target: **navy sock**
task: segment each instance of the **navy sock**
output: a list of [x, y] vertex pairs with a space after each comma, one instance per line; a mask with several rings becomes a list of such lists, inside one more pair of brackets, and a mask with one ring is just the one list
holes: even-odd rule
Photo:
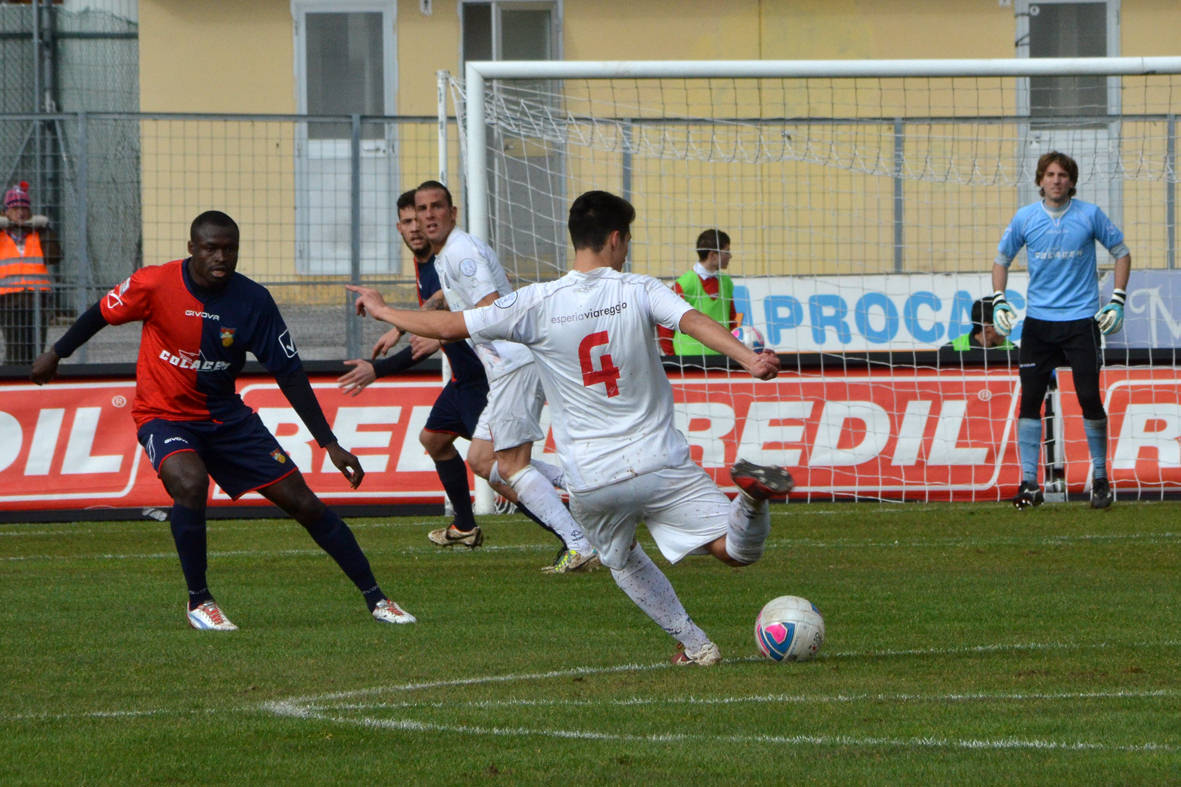
[[319, 547], [331, 556], [349, 578], [363, 594], [370, 610], [374, 609], [377, 603], [385, 597], [372, 572], [368, 561], [347, 524], [331, 509], [326, 508], [313, 525], [304, 525]]
[[517, 509], [523, 514], [541, 527], [555, 536], [564, 546], [568, 548], [568, 546], [557, 532], [532, 512], [522, 503], [519, 500], [516, 504]]
[[208, 588], [206, 579], [207, 557], [206, 522], [204, 509], [195, 510], [174, 503], [171, 511], [170, 527], [187, 587], [189, 599], [189, 610], [213, 598]]
[[435, 463], [437, 473], [454, 511], [454, 519], [456, 528], [463, 531], [471, 531], [476, 525], [471, 498], [466, 463], [457, 455], [452, 458]]

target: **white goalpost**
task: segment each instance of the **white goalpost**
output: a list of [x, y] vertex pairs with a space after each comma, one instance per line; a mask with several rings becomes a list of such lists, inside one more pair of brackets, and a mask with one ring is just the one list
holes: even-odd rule
[[[1124, 331], [1107, 338], [1103, 382], [1109, 419], [1109, 465], [1118, 496], [1148, 498], [1181, 492], [1181, 392], [1176, 369], [1181, 327], [1181, 279], [1178, 274], [1176, 116], [1181, 97], [1181, 57], [987, 60], [803, 61], [472, 62], [450, 91], [459, 125], [466, 229], [491, 243], [517, 285], [554, 278], [567, 270], [566, 210], [577, 195], [592, 188], [618, 192], [637, 207], [629, 269], [673, 282], [697, 263], [696, 239], [701, 230], [720, 229], [730, 236], [735, 308], [784, 359], [785, 374], [771, 383], [755, 383], [717, 357], [681, 355], [666, 358], [677, 396], [678, 418], [699, 462], [726, 486], [725, 468], [738, 457], [788, 465], [796, 476], [798, 497], [809, 499], [1001, 500], [1012, 495], [1020, 479], [1015, 442], [1018, 389], [1016, 353], [940, 349], [971, 326], [971, 304], [991, 292], [989, 275], [999, 237], [1018, 207], [1038, 199], [1033, 170], [1041, 153], [1060, 149], [1079, 162], [1078, 198], [1098, 204], [1123, 229], [1134, 260]], [[1044, 480], [1049, 490], [1079, 494], [1089, 487], [1089, 462], [1068, 368], [1047, 408]], [[1013, 262], [1009, 298], [1024, 315], [1024, 256]], [[1111, 259], [1099, 248], [1101, 296], [1111, 292]], [[440, 87], [440, 114], [446, 113], [446, 91]]]

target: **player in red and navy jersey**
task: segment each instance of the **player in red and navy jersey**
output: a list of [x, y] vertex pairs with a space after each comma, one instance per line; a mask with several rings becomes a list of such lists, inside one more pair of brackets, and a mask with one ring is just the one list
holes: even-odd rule
[[132, 411], [138, 438], [173, 501], [170, 524], [189, 593], [187, 619], [195, 629], [236, 630], [215, 601], [206, 583], [206, 508], [210, 477], [233, 498], [255, 490], [301, 523], [361, 591], [375, 619], [386, 623], [413, 623], [416, 619], [384, 595], [349, 527], [310, 490], [300, 472], [256, 414], [241, 399], [234, 384], [249, 351], [268, 369], [315, 439], [355, 489], [365, 475], [357, 458], [338, 444], [315, 397], [295, 347], [277, 307], [266, 288], [235, 272], [238, 258], [239, 228], [229, 216], [216, 210], [200, 214], [191, 224], [188, 258], [138, 270], [77, 319], [60, 340], [34, 361], [31, 379], [40, 385], [54, 378], [59, 363], [106, 325], [142, 321], [143, 327], [136, 372], [136, 395]]

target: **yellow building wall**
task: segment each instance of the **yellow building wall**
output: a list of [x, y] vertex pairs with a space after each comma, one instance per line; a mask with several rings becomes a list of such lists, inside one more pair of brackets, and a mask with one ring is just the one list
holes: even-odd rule
[[[732, 164], [647, 162], [633, 165], [631, 190], [641, 218], [632, 255], [637, 270], [671, 277], [692, 263], [690, 228], [738, 226], [734, 274], [884, 273], [894, 266], [892, 129], [879, 125], [866, 128], [784, 129], [799, 145], [832, 146], [836, 167], [805, 157]], [[1004, 58], [1014, 56], [1015, 10], [991, 0], [915, 3], [911, 0], [802, 0], [797, 2], [686, 0], [565, 0], [561, 48], [566, 60], [681, 59], [825, 59]], [[288, 126], [260, 124], [228, 130], [223, 120], [207, 120], [159, 130], [144, 128], [145, 261], [180, 256], [191, 215], [210, 207], [224, 208], [243, 224], [243, 260], [264, 260], [267, 274], [294, 276], [294, 136]], [[293, 113], [297, 105], [290, 0], [229, 3], [210, 0], [144, 0], [140, 5], [141, 107], [146, 112]], [[907, 172], [905, 230], [908, 271], [970, 270], [990, 259], [998, 233], [1017, 204], [1012, 184], [986, 167], [1014, 167], [999, 129], [980, 129], [976, 138], [964, 140], [929, 129], [904, 143], [916, 169]], [[880, 86], [869, 81], [839, 80], [788, 87], [836, 116], [854, 118], [975, 113], [1013, 114], [1012, 81], [972, 85], [977, 94], [965, 105], [952, 80], [897, 81]], [[434, 117], [438, 69], [459, 73], [458, 2], [435, 2], [430, 16], [422, 14], [418, 0], [397, 0], [396, 5], [396, 113]], [[1173, 1], [1135, 0], [1121, 4], [1121, 55], [1166, 55], [1176, 51]], [[716, 84], [712, 92], [691, 96], [678, 111], [703, 115], [711, 105], [735, 106], [735, 113], [762, 117], [803, 114], [803, 99], [789, 95], [766, 101], [737, 95], [750, 87]], [[571, 157], [566, 192], [572, 196], [587, 188], [622, 188], [620, 155], [603, 149]], [[429, 126], [399, 135], [399, 179], [408, 186], [437, 174], [434, 133]], [[969, 212], [958, 202], [954, 186], [963, 160], [986, 162], [974, 185], [985, 196]], [[634, 110], [638, 116], [663, 114], [667, 96], [640, 86]], [[1124, 103], [1127, 111], [1159, 103], [1170, 88], [1153, 86]], [[607, 86], [569, 86], [567, 98], [604, 96]], [[1129, 197], [1152, 191], [1150, 174], [1125, 192]], [[456, 172], [458, 144], [452, 133], [450, 171]]]

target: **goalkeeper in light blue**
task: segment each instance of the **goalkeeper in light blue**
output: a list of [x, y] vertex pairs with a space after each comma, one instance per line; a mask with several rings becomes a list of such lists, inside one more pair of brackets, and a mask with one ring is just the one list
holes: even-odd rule
[[[1038, 482], [1042, 426], [1042, 402], [1055, 367], [1070, 364], [1093, 467], [1090, 506], [1105, 509], [1114, 499], [1107, 473], [1107, 420], [1099, 385], [1099, 374], [1102, 364], [1102, 334], [1112, 334], [1121, 328], [1132, 259], [1122, 233], [1098, 206], [1075, 199], [1078, 164], [1064, 153], [1053, 151], [1039, 157], [1035, 179], [1043, 199], [1018, 210], [1001, 238], [992, 271], [994, 326], [1006, 337], [1016, 324], [1016, 313], [1005, 297], [1009, 266], [1022, 247], [1026, 247], [1029, 278], [1026, 316], [1020, 343], [1021, 398], [1018, 425], [1018, 443], [1023, 479], [1013, 503], [1019, 509], [1039, 505], [1045, 499]], [[1111, 301], [1101, 308], [1095, 242], [1103, 245], [1114, 259], [1114, 288]]]

